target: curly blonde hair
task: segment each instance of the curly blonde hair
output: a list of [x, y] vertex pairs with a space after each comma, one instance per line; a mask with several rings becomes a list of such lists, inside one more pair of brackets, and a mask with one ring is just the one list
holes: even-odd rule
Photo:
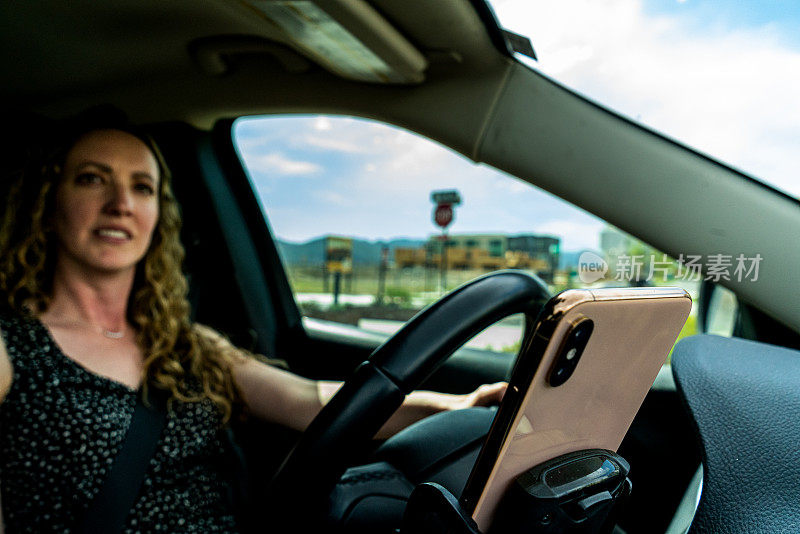
[[113, 114], [100, 120], [81, 118], [49, 153], [40, 153], [19, 172], [10, 190], [0, 232], [0, 290], [5, 306], [22, 315], [39, 315], [47, 309], [51, 300], [56, 251], [55, 235], [50, 225], [64, 161], [68, 152], [85, 135], [100, 130], [120, 130], [135, 136], [149, 148], [157, 160], [161, 176], [159, 191], [159, 218], [148, 250], [137, 266], [126, 316], [136, 330], [138, 343], [144, 352], [143, 395], [149, 386], [168, 392], [170, 401], [197, 402], [209, 399], [218, 407], [224, 422], [228, 420], [241, 399], [233, 379], [232, 365], [246, 354], [224, 342], [209, 329], [192, 324], [187, 296], [188, 284], [182, 272], [184, 249], [179, 239], [181, 224], [180, 209], [172, 192], [170, 174], [158, 149], [148, 135]]

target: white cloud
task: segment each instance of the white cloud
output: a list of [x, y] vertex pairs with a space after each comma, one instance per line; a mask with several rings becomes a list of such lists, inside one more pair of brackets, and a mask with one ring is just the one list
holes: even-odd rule
[[244, 159], [246, 160], [248, 170], [252, 173], [276, 173], [286, 175], [299, 175], [319, 173], [322, 169], [321, 165], [312, 162], [297, 160], [293, 160], [278, 152], [261, 155], [246, 155]]
[[573, 0], [561, 2], [538, 0], [495, 0], [500, 22], [516, 32], [530, 36], [540, 61], [534, 66], [592, 98], [686, 143], [794, 194], [800, 196], [800, 160], [794, 155], [800, 142], [800, 100], [796, 96], [800, 75], [800, 52], [787, 48], [777, 27], [769, 24], [755, 27], [727, 27], [720, 21], [701, 27], [680, 15], [647, 15], [639, 0]]
[[494, 181], [493, 186], [511, 193], [522, 193], [528, 191], [531, 186], [527, 183], [520, 179], [515, 178], [511, 176], [502, 175], [498, 175]]
[[250, 155], [256, 153], [260, 149], [267, 145], [269, 141], [263, 138], [257, 137], [259, 138], [242, 138], [237, 140], [237, 145], [240, 151], [244, 155]]
[[328, 135], [324, 136], [318, 135], [308, 135], [303, 138], [304, 145], [332, 151], [341, 152], [352, 154], [363, 153], [368, 151], [366, 147], [355, 143], [349, 140], [332, 137]]
[[310, 147], [347, 154], [383, 154], [387, 147], [396, 144], [398, 138], [408, 137], [406, 133], [400, 130], [385, 128], [383, 124], [347, 117], [322, 116], [314, 118], [310, 128], [297, 126], [288, 128], [285, 135], [295, 149], [306, 149]]
[[312, 193], [313, 196], [329, 205], [341, 206], [342, 207], [347, 207], [352, 205], [353, 197], [339, 192], [328, 190], [319, 190]]
[[315, 130], [320, 131], [325, 131], [331, 129], [331, 122], [328, 117], [320, 116], [315, 119], [313, 126]]

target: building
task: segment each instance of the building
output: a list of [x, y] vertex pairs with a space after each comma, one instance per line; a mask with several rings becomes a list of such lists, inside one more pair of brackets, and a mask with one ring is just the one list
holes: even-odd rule
[[549, 236], [526, 235], [522, 235], [512, 236], [507, 238], [507, 250], [510, 251], [526, 253], [533, 261], [546, 262], [547, 268], [543, 271], [539, 271], [539, 275], [548, 282], [552, 282], [554, 273], [558, 269], [560, 254], [560, 238]]
[[486, 251], [490, 257], [498, 258], [502, 258], [508, 248], [508, 236], [501, 234], [456, 234], [448, 236], [448, 248], [462, 248], [468, 250], [479, 250]]
[[[466, 270], [475, 269], [487, 271], [506, 268], [515, 268], [535, 271], [540, 276], [547, 281], [552, 281], [559, 259], [559, 238], [529, 235], [509, 236], [502, 234], [455, 234], [447, 237], [447, 249], [445, 253], [446, 268]], [[440, 267], [442, 262], [442, 241], [440, 236], [432, 236], [424, 246], [418, 249], [406, 248], [396, 248], [394, 255], [395, 264], [401, 268], [424, 266], [429, 268]]]

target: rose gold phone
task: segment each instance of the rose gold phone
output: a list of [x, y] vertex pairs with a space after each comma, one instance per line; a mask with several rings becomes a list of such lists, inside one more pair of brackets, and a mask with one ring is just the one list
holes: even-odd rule
[[616, 451], [691, 311], [691, 300], [687, 292], [678, 288], [603, 288], [564, 291], [552, 298], [541, 312], [532, 335], [527, 338], [516, 364], [505, 396], [462, 495], [461, 503], [483, 532], [488, 529], [500, 500], [516, 477], [532, 467], [557, 456], [584, 449], [604, 449]]

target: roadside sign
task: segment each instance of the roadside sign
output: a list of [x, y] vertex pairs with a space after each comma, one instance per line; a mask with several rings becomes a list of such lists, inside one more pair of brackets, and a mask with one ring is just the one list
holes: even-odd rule
[[452, 205], [459, 205], [461, 202], [461, 198], [459, 192], [456, 190], [439, 190], [437, 191], [433, 191], [431, 195], [431, 200], [435, 203], [439, 205], [445, 204]]
[[352, 256], [353, 242], [352, 238], [337, 236], [330, 236], [325, 237], [325, 256], [326, 268], [328, 272], [348, 274], [352, 272]]
[[434, 211], [434, 221], [436, 224], [444, 229], [452, 222], [453, 216], [453, 210], [451, 204], [438, 204]]

